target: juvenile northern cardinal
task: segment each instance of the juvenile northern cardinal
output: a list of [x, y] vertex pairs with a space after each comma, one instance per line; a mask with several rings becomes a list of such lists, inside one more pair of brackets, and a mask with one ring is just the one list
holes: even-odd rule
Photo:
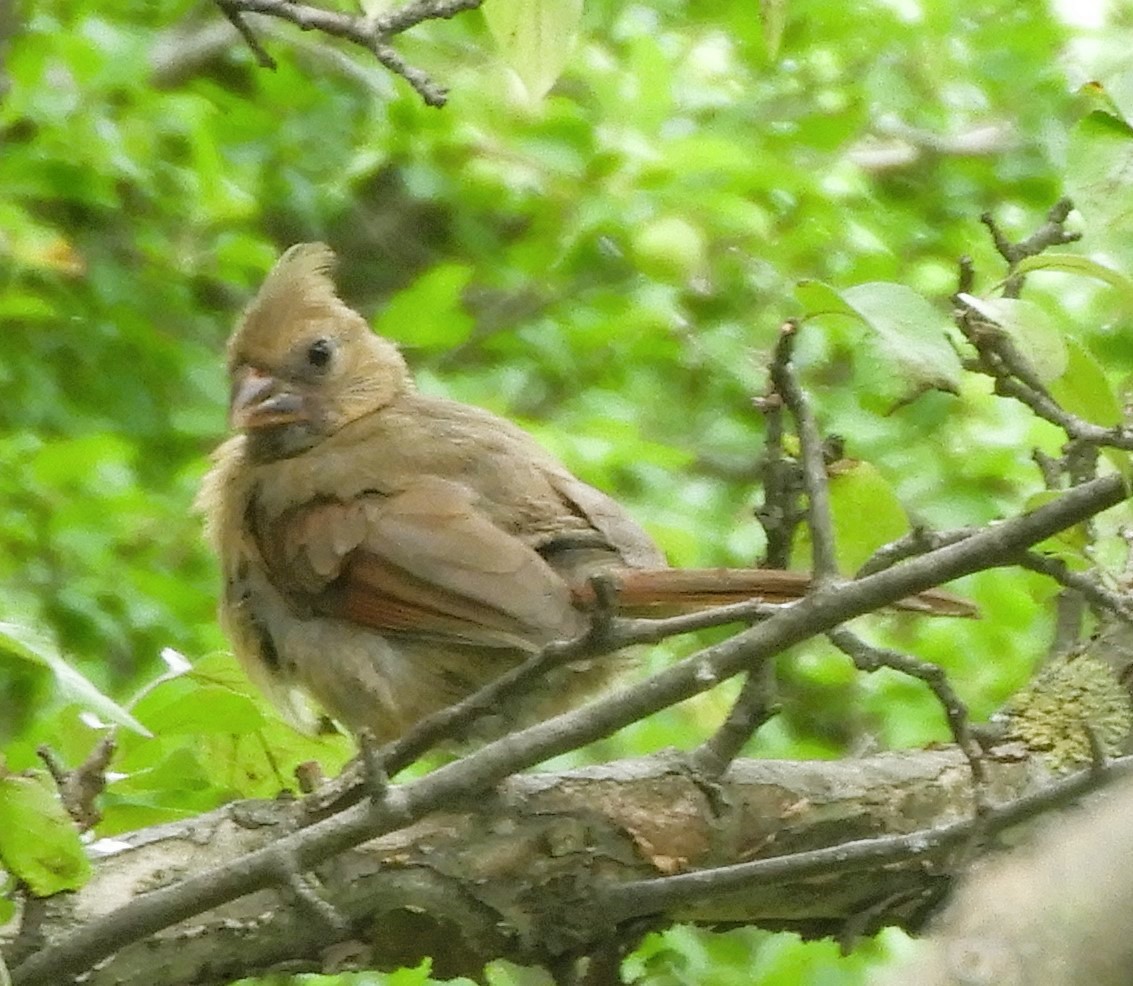
[[[423, 716], [462, 698], [551, 641], [573, 637], [587, 628], [588, 577], [608, 571], [618, 587], [618, 608], [634, 613], [665, 606], [686, 609], [756, 597], [778, 602], [800, 597], [809, 586], [806, 574], [766, 570], [670, 570], [656, 545], [614, 500], [576, 478], [520, 428], [482, 409], [418, 393], [399, 351], [338, 298], [330, 273], [334, 254], [323, 244], [299, 244], [283, 254], [229, 340], [230, 423], [239, 433], [219, 447], [198, 499], [224, 575], [221, 621], [238, 657], [260, 685], [284, 701], [297, 685], [351, 728], [368, 727], [380, 742], [400, 735]], [[552, 672], [541, 690], [501, 714], [504, 728], [524, 725], [573, 705], [607, 681], [617, 663], [603, 658]], [[971, 615], [969, 605], [945, 593], [927, 592], [903, 602], [906, 608], [949, 615]]]

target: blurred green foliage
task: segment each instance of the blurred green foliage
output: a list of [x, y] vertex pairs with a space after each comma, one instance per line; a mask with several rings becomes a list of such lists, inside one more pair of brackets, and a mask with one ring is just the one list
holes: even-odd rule
[[[835, 485], [844, 562], [850, 567], [912, 520], [940, 526], [983, 523], [1018, 509], [1042, 487], [1030, 450], [1056, 450], [1059, 435], [973, 378], [907, 403], [893, 370], [901, 344], [863, 310], [871, 281], [929, 298], [943, 325], [959, 256], [973, 257], [979, 293], [990, 292], [1004, 272], [977, 217], [990, 209], [1013, 236], [1030, 232], [1060, 193], [1076, 196], [1085, 241], [1069, 252], [1133, 271], [1133, 188], [1127, 181], [1133, 77], [1117, 71], [1133, 37], [1133, 14], [1117, 6], [1097, 25], [1064, 23], [1053, 6], [998, 0], [974, 7], [933, 0], [765, 4], [774, 20], [762, 23], [752, 2], [589, 2], [564, 76], [536, 102], [497, 55], [479, 14], [425, 26], [397, 44], [453, 90], [447, 109], [435, 111], [365, 58], [279, 26], [262, 25], [279, 70], [263, 71], [208, 4], [22, 0], [10, 20], [0, 127], [0, 619], [47, 633], [51, 645], [37, 657], [0, 645], [0, 740], [10, 769], [32, 767], [36, 743], [48, 742], [71, 764], [86, 756], [108, 719], [52, 675], [59, 654], [154, 733], [122, 731], [101, 832], [119, 831], [287, 786], [295, 762], [316, 757], [330, 770], [350, 752], [344, 737], [303, 738], [281, 723], [232, 668], [213, 618], [216, 576], [189, 505], [209, 452], [224, 432], [223, 338], [279, 250], [297, 240], [324, 239], [340, 253], [343, 294], [404, 347], [424, 386], [517, 418], [585, 478], [626, 501], [678, 564], [752, 564], [764, 538], [752, 514], [764, 424], [751, 402], [764, 388], [763, 366], [783, 319], [814, 311], [815, 281], [866, 319], [823, 317], [803, 328], [798, 356], [825, 431], [842, 436], [850, 463]], [[818, 645], [782, 660], [786, 709], [751, 745], [753, 755], [819, 756], [947, 738], [942, 712], [922, 686], [894, 674], [856, 675], [843, 657]], [[987, 617], [971, 624], [881, 615], [867, 632], [943, 666], [977, 715], [987, 715], [1027, 678], [1051, 634], [1050, 586], [1036, 576], [1003, 570], [964, 583]], [[650, 940], [626, 968], [638, 983], [856, 983], [886, 948], [874, 943], [845, 960], [831, 947], [753, 932], [714, 936], [678, 929]], [[1133, 363], [1129, 298], [1071, 265], [1034, 273], [1027, 297], [1048, 319], [1029, 332], [1071, 337], [1063, 388], [1086, 414], [1122, 406]], [[696, 742], [726, 708], [732, 685], [637, 725], [590, 751], [597, 758]], [[163, 671], [166, 647], [191, 656], [192, 673]], [[649, 655], [654, 666], [693, 646], [686, 640]], [[351, 981], [421, 982], [424, 970]]]

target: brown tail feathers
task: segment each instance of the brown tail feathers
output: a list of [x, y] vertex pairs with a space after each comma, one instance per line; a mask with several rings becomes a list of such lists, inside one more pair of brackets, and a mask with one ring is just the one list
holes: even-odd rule
[[[645, 616], [690, 611], [756, 599], [771, 603], [783, 603], [804, 597], [811, 588], [812, 579], [809, 573], [769, 569], [734, 569], [724, 568], [690, 569], [663, 568], [659, 569], [620, 569], [608, 573], [615, 587], [618, 611], [626, 615]], [[978, 616], [978, 609], [971, 603], [943, 590], [930, 589], [894, 603], [896, 608], [930, 615], [973, 618]], [[584, 609], [594, 607], [595, 597], [593, 586], [588, 583], [571, 590], [576, 604]]]

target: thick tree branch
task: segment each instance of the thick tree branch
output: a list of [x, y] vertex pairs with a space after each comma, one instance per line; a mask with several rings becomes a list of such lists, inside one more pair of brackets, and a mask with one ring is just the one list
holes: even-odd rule
[[601, 891], [599, 907], [619, 920], [645, 913], [663, 912], [707, 898], [713, 900], [731, 891], [747, 890], [758, 886], [778, 886], [808, 877], [827, 876], [904, 863], [935, 861], [939, 869], [944, 856], [971, 841], [974, 835], [991, 836], [1055, 807], [1064, 806], [1118, 776], [1128, 777], [1133, 771], [1133, 757], [1091, 768], [995, 807], [977, 821], [969, 817], [909, 833], [845, 841], [832, 846], [678, 875], [619, 884]]
[[[711, 801], [685, 767], [660, 756], [567, 772], [512, 777], [493, 796], [454, 804], [420, 822], [349, 851], [316, 869], [317, 882], [301, 884], [281, 851], [293, 813], [280, 802], [240, 802], [203, 817], [126, 837], [132, 846], [97, 861], [95, 879], [79, 893], [59, 899], [41, 930], [50, 940], [61, 940], [127, 905], [143, 889], [139, 902], [162, 892], [172, 875], [187, 871], [220, 872], [260, 853], [274, 854], [277, 885], [138, 942], [88, 974], [87, 986], [202, 986], [269, 971], [329, 971], [335, 964], [331, 943], [352, 941], [361, 965], [380, 969], [434, 957], [434, 975], [478, 975], [484, 962], [498, 955], [529, 964], [593, 950], [615, 935], [620, 921], [644, 914], [706, 923], [741, 921], [827, 935], [869, 907], [878, 922], [907, 923], [916, 919], [893, 902], [946, 880], [949, 851], [971, 827], [972, 794], [964, 758], [955, 750], [935, 750], [837, 762], [739, 761], [720, 781], [722, 798]], [[1011, 759], [989, 765], [997, 828], [1079, 795], [1102, 779], [1088, 771], [1055, 785], [1034, 763]], [[25, 965], [14, 981], [64, 983], [67, 969], [44, 981], [29, 977]]]

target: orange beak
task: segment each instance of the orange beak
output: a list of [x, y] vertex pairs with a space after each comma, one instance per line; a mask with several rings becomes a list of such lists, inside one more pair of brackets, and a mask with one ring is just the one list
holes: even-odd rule
[[254, 367], [245, 367], [237, 372], [233, 382], [229, 413], [229, 425], [235, 429], [248, 431], [305, 420], [307, 413], [303, 397], [289, 389], [278, 379]]

